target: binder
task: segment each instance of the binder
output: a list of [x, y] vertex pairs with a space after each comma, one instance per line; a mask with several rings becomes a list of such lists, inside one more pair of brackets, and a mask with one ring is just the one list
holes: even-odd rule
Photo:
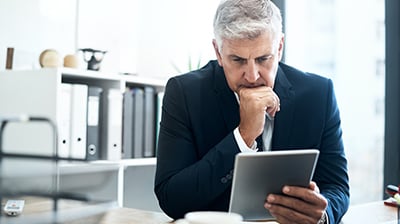
[[164, 94], [164, 92], [159, 92], [157, 93], [156, 108], [156, 128], [155, 151], [155, 155], [157, 155], [158, 140], [160, 128], [160, 124], [162, 115], [162, 106]]
[[60, 97], [58, 101], [58, 109], [59, 111], [57, 120], [58, 130], [58, 156], [64, 158], [68, 158], [70, 155], [70, 151], [71, 143], [70, 134], [71, 112], [71, 97], [72, 85], [68, 83], [61, 83], [60, 88]]
[[109, 89], [103, 93], [103, 113], [102, 129], [101, 133], [103, 141], [101, 143], [101, 158], [107, 160], [120, 160], [122, 153], [122, 120], [123, 110], [122, 112], [123, 104], [123, 95], [120, 90], [116, 89]]
[[96, 160], [100, 159], [100, 108], [101, 108], [100, 104], [101, 100], [100, 100], [102, 92], [102, 88], [93, 86], [88, 87], [87, 110], [87, 135], [86, 160]]
[[122, 143], [122, 153], [123, 153], [122, 157], [126, 159], [132, 158], [133, 146], [132, 140], [133, 132], [133, 95], [131, 89], [127, 88], [123, 95], [123, 126]]
[[144, 129], [143, 131], [144, 125], [144, 93], [143, 89], [138, 87], [134, 87], [131, 91], [132, 91], [133, 99], [133, 134], [132, 138], [133, 146], [133, 158], [143, 158], [144, 156], [143, 152], [144, 142]]
[[80, 159], [86, 159], [87, 127], [87, 108], [88, 90], [88, 86], [84, 84], [72, 84], [71, 93], [71, 123], [70, 136], [71, 142], [70, 153], [70, 157]]
[[154, 88], [153, 88], [149, 86], [145, 86], [144, 89], [144, 126], [143, 130], [144, 134], [144, 140], [143, 153], [144, 157], [154, 157], [155, 155], [155, 92]]

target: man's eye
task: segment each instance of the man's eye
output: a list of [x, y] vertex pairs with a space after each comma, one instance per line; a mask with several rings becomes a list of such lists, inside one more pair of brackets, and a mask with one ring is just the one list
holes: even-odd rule
[[245, 59], [241, 58], [234, 58], [233, 61], [236, 62], [241, 63], [241, 64], [245, 62]]
[[264, 56], [266, 57], [261, 57], [256, 59], [258, 63], [262, 63], [268, 61], [273, 57], [271, 56]]

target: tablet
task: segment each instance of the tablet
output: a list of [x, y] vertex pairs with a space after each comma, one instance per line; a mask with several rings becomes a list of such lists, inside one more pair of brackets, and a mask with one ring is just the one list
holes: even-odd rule
[[282, 186], [288, 185], [308, 187], [313, 175], [319, 153], [319, 151], [314, 149], [298, 149], [294, 150], [271, 151], [252, 153], [240, 153], [236, 155], [235, 161], [229, 212], [241, 214], [246, 221], [250, 221], [273, 220], [274, 218], [264, 206], [267, 195], [271, 193], [278, 194], [282, 193]]

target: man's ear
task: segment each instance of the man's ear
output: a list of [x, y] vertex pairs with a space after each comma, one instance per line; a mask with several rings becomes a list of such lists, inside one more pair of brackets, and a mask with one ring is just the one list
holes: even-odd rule
[[284, 41], [284, 35], [282, 32], [282, 36], [279, 42], [278, 55], [279, 61], [281, 61], [283, 55]]
[[215, 39], [214, 38], [212, 42], [214, 49], [218, 62], [218, 63], [222, 68], [222, 59], [221, 54], [220, 54], [218, 45]]

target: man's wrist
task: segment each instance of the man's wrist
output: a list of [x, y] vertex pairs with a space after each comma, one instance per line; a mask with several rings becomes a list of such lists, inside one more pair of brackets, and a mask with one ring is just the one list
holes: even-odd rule
[[243, 139], [239, 131], [239, 130], [238, 126], [234, 131], [233, 133], [236, 141], [241, 152], [256, 152], [257, 150], [257, 144], [255, 141], [251, 147], [250, 146], [249, 148]]

